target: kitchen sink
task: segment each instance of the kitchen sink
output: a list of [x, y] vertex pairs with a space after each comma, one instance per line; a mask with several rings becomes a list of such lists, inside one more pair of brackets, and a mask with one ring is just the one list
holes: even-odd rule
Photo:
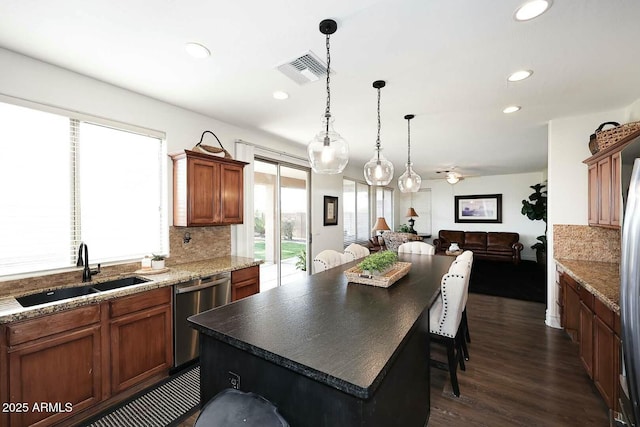
[[144, 283], [150, 280], [136, 277], [128, 277], [104, 282], [93, 285], [93, 289], [94, 288], [99, 291], [106, 291], [128, 286]]
[[53, 290], [15, 298], [23, 307], [28, 307], [66, 299], [100, 292], [89, 285]]
[[28, 307], [85, 295], [92, 294], [147, 282], [151, 280], [135, 277], [124, 278], [107, 281], [100, 283], [53, 290], [15, 298], [23, 307]]

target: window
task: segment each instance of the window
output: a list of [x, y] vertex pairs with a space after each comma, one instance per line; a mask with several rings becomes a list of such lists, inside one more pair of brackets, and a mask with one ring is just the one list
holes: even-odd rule
[[360, 242], [366, 242], [371, 235], [370, 212], [369, 186], [363, 183], [348, 179], [343, 179], [343, 205], [344, 227], [344, 245], [346, 246], [351, 243]]
[[48, 112], [0, 102], [0, 146], [4, 160], [0, 169], [0, 276], [64, 268], [75, 266], [78, 246], [82, 240], [89, 246], [90, 263], [130, 260], [151, 253], [167, 253], [167, 228], [163, 197], [164, 179], [163, 141], [160, 135], [151, 136], [106, 126], [68, 115]]
[[393, 231], [395, 227], [393, 220], [393, 190], [389, 188], [380, 187], [376, 187], [376, 218], [384, 217], [387, 223]]

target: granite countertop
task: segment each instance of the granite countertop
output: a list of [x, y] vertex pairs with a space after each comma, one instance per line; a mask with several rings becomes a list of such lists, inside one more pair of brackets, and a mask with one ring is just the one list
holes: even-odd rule
[[[44, 286], [19, 294], [11, 295], [0, 298], [0, 324], [26, 319], [57, 312], [77, 307], [101, 302], [107, 300], [189, 281], [222, 272], [228, 272], [261, 264], [263, 261], [244, 257], [230, 256], [221, 257], [170, 266], [166, 273], [150, 275], [131, 273], [108, 277], [103, 277], [87, 283], [76, 282], [67, 284], [63, 286], [49, 287]], [[15, 298], [21, 296], [51, 290], [99, 283], [119, 278], [132, 276], [144, 278], [150, 280], [144, 283], [67, 299], [29, 307], [23, 307]]]
[[555, 259], [556, 263], [570, 276], [592, 293], [617, 314], [620, 314], [619, 299], [620, 278], [619, 269], [619, 264], [615, 263], [588, 261], [560, 259]]

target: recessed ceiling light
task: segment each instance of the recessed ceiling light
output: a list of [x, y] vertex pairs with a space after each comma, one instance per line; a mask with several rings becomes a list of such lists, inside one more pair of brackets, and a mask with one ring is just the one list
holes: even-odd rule
[[513, 82], [515, 82], [523, 80], [529, 77], [533, 74], [533, 71], [529, 70], [520, 70], [513, 73], [508, 77], [508, 81]]
[[552, 3], [552, 0], [531, 0], [526, 2], [519, 7], [514, 14], [514, 19], [517, 21], [525, 21], [530, 20], [539, 16], [551, 7]]
[[288, 99], [289, 96], [288, 93], [287, 93], [283, 91], [277, 91], [273, 92], [273, 98], [279, 100], [283, 100]]
[[515, 106], [510, 106], [506, 107], [503, 111], [503, 113], [508, 114], [516, 112], [520, 110], [521, 108], [522, 107], [518, 106], [513, 105]]
[[189, 55], [195, 58], [201, 59], [210, 56], [210, 52], [208, 48], [198, 43], [193, 42], [185, 43], [185, 49]]

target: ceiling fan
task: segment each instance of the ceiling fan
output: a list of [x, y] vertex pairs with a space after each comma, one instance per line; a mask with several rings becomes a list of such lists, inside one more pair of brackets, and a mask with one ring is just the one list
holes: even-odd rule
[[461, 180], [464, 180], [464, 176], [460, 173], [456, 171], [455, 172], [456, 167], [451, 167], [450, 169], [438, 170], [435, 172], [438, 174], [445, 174], [444, 178], [451, 184], [455, 184]]

